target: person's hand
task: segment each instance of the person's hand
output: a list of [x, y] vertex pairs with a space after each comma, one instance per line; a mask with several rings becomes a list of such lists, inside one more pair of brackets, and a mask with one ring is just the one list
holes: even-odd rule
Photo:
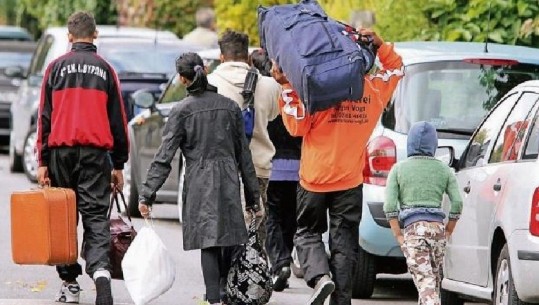
[[446, 225], [445, 230], [445, 235], [446, 239], [449, 239], [453, 233], [454, 230], [456, 226], [457, 220], [451, 219], [451, 221], [450, 219]]
[[265, 213], [265, 211], [259, 207], [261, 206], [257, 204], [254, 205], [250, 206], [246, 206], [246, 211], [251, 214], [254, 213], [256, 218], [260, 218], [264, 217]]
[[403, 235], [400, 235], [396, 236], [396, 238], [400, 246], [402, 246], [404, 242], [404, 237]]
[[142, 201], [140, 201], [138, 207], [139, 211], [144, 218], [148, 218], [149, 217], [151, 212], [151, 208], [146, 202]]
[[273, 77], [277, 82], [278, 83], [282, 85], [288, 84], [289, 82], [285, 74], [276, 62], [275, 60], [272, 60], [272, 65], [271, 74]]
[[356, 30], [363, 36], [362, 39], [364, 42], [368, 42], [368, 38], [371, 38], [374, 46], [378, 48], [379, 47], [383, 44], [383, 40], [372, 30], [367, 28], [360, 28]]
[[118, 189], [116, 190], [121, 191], [123, 190], [124, 182], [123, 174], [123, 170], [115, 170], [117, 169], [113, 170], [111, 176], [112, 174], [111, 187], [113, 189]]
[[48, 167], [46, 166], [40, 166], [37, 171], [37, 179], [39, 186], [43, 187], [44, 186], [50, 186], [50, 179], [48, 175]]

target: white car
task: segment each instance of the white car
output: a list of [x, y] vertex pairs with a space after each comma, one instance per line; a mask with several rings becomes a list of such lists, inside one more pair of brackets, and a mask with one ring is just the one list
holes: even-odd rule
[[501, 99], [476, 130], [462, 156], [456, 166], [456, 174], [463, 197], [463, 209], [461, 218], [448, 244], [444, 265], [444, 278], [442, 284], [442, 305], [462, 305], [467, 298], [489, 301], [496, 305], [522, 305], [530, 303], [539, 303], [539, 164], [538, 160], [539, 144], [539, 81], [527, 81], [515, 87]]

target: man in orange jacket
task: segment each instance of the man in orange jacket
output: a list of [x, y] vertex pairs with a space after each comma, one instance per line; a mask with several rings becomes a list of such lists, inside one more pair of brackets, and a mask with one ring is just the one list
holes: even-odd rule
[[[300, 169], [300, 184], [297, 195], [297, 217], [298, 227], [294, 240], [306, 282], [314, 291], [309, 303], [314, 305], [323, 304], [326, 298], [332, 293], [330, 305], [351, 305], [351, 285], [358, 254], [358, 229], [362, 211], [362, 173], [364, 165], [366, 145], [384, 109], [387, 105], [399, 81], [404, 76], [401, 56], [395, 53], [392, 45], [386, 43], [371, 30], [363, 29], [359, 32], [365, 36], [370, 36], [378, 50], [378, 57], [384, 69], [373, 75], [366, 75], [364, 81], [364, 95], [360, 101], [344, 101], [332, 108], [312, 114], [307, 113], [305, 106], [275, 62], [272, 71], [274, 77], [284, 88], [279, 102], [283, 119], [287, 129], [292, 136], [302, 136], [303, 140]], [[331, 257], [328, 261], [321, 235], [328, 229], [327, 219], [329, 209], [329, 242]]]

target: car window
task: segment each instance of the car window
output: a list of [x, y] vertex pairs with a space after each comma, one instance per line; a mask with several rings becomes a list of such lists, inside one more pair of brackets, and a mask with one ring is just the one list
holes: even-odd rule
[[406, 77], [401, 80], [399, 88], [394, 95], [394, 101], [384, 114], [382, 122], [385, 127], [405, 134], [409, 131], [410, 126], [419, 121], [427, 121], [435, 125], [441, 138], [457, 138], [468, 133], [464, 138], [468, 138], [494, 105], [499, 100], [516, 85], [528, 80], [539, 79], [539, 65], [517, 64], [505, 66], [481, 65], [463, 61], [442, 61], [426, 63], [414, 64], [406, 67]]
[[539, 150], [539, 112], [535, 111], [537, 112], [533, 121], [533, 126], [529, 134], [522, 158], [523, 159], [527, 160], [532, 159], [536, 159], [538, 158]]
[[496, 137], [508, 114], [518, 98], [518, 94], [512, 94], [505, 99], [500, 103], [497, 106], [491, 113], [481, 126], [472, 139], [467, 149], [466, 154], [463, 158], [464, 161], [461, 168], [466, 168], [476, 166], [480, 166], [485, 164], [485, 157], [491, 143]]
[[168, 103], [177, 102], [183, 99], [187, 94], [185, 87], [179, 80], [179, 78], [177, 74], [171, 79], [171, 80], [168, 84], [160, 100], [159, 101], [160, 104], [164, 104]]
[[54, 40], [54, 36], [48, 35], [41, 39], [38, 45], [33, 57], [30, 68], [30, 74], [43, 74], [45, 67], [45, 63], [47, 59], [49, 51], [52, 47]]
[[526, 92], [521, 95], [521, 97], [514, 107], [501, 130], [491, 154], [489, 162], [492, 163], [507, 161], [513, 161], [517, 159], [524, 137], [533, 117], [532, 109], [535, 105], [539, 97], [538, 93]]

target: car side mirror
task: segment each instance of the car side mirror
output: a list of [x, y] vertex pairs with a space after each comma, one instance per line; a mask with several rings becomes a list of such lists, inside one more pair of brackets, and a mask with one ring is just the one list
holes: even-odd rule
[[455, 158], [455, 152], [453, 147], [451, 146], [439, 146], [436, 151], [435, 156], [437, 159], [451, 167], [456, 169], [457, 160]]
[[11, 78], [25, 78], [25, 70], [23, 67], [19, 66], [9, 66], [11, 67], [6, 67], [4, 70], [4, 75]]
[[154, 96], [149, 92], [143, 89], [142, 89], [135, 91], [132, 95], [133, 100], [135, 105], [141, 108], [146, 109], [150, 109], [154, 107], [156, 102]]

